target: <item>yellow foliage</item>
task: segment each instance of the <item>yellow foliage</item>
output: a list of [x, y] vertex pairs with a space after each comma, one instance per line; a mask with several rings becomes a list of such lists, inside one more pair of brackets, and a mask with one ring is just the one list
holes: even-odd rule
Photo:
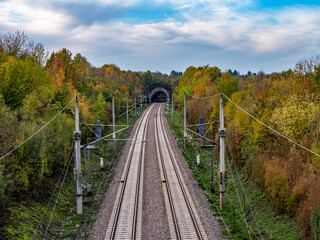
[[60, 74], [57, 73], [55, 76], [55, 85], [57, 89], [58, 87], [58, 89], [62, 87], [63, 83], [63, 78], [60, 77]]
[[217, 121], [219, 118], [220, 111], [218, 102], [217, 101], [213, 101], [211, 105], [212, 105], [212, 109], [209, 117], [209, 121], [212, 122]]
[[99, 83], [95, 85], [94, 86], [91, 82], [90, 85], [90, 87], [91, 85], [93, 89], [97, 91], [103, 90], [107, 89], [107, 85], [103, 83]]
[[128, 88], [124, 85], [122, 85], [120, 89], [120, 92], [124, 95], [128, 95]]
[[235, 129], [239, 134], [243, 134], [248, 130], [251, 125], [251, 118], [245, 113], [239, 109], [237, 109], [234, 117], [235, 123]]
[[[225, 112], [224, 110], [226, 120], [229, 121], [231, 121], [233, 118], [236, 112], [236, 107], [232, 102], [228, 101], [227, 102], [225, 108]], [[231, 100], [237, 104], [240, 100], [239, 94], [240, 93], [236, 92], [232, 95]]]
[[272, 120], [278, 127], [282, 132], [284, 134], [289, 137], [294, 139], [301, 140], [305, 136], [313, 129], [318, 126], [320, 117], [320, 106], [307, 97], [307, 99], [303, 100], [299, 99], [295, 94], [284, 104], [284, 106], [276, 109], [272, 117]]
[[280, 163], [281, 160], [277, 159], [275, 160], [269, 161], [271, 162], [265, 164], [266, 168], [265, 169], [265, 185], [266, 189], [269, 193], [272, 199], [275, 204], [276, 209], [280, 212], [284, 212], [287, 207], [285, 203], [284, 205], [286, 199], [288, 199], [291, 195], [291, 191], [289, 185], [288, 178], [286, 170]]
[[193, 79], [196, 80], [197, 80], [201, 77], [202, 73], [199, 69], [198, 71], [195, 72], [194, 75]]
[[68, 79], [67, 86], [71, 93], [72, 91], [73, 95], [73, 97], [76, 93], [76, 91], [74, 87], [71, 78], [69, 81]]
[[209, 87], [209, 83], [205, 81], [202, 81], [198, 83], [193, 89], [193, 94], [194, 96], [203, 97], [207, 95], [207, 92]]
[[85, 96], [81, 96], [78, 98], [79, 102], [79, 112], [81, 121], [92, 122], [94, 121], [94, 119], [90, 111], [90, 106], [88, 102], [88, 101]]

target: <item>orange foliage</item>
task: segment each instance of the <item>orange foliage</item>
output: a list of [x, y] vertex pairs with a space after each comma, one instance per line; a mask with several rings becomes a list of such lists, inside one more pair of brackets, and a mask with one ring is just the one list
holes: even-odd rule
[[57, 73], [55, 76], [55, 85], [57, 88], [61, 88], [63, 84], [63, 80], [65, 80], [59, 76], [61, 75]]
[[95, 85], [94, 84], [93, 89], [97, 91], [102, 90], [108, 89], [107, 85], [103, 83], [99, 83]]
[[297, 219], [301, 226], [306, 237], [311, 235], [311, 217], [310, 217], [313, 210], [318, 209], [319, 209], [320, 205], [320, 193], [319, 189], [320, 183], [320, 176], [316, 176], [312, 177], [303, 177], [300, 182], [295, 189], [297, 195], [300, 197], [301, 201], [297, 211]]
[[194, 73], [194, 80], [197, 80], [199, 77], [200, 79], [200, 77], [202, 74], [202, 72], [198, 70], [198, 71]]
[[291, 196], [291, 193], [289, 185], [287, 173], [285, 167], [286, 166], [282, 163], [281, 159], [275, 159], [265, 164], [265, 185], [266, 189], [269, 193], [275, 205], [276, 209], [279, 213], [284, 213], [287, 209], [287, 205], [285, 199], [287, 199], [290, 194]]
[[128, 88], [124, 85], [122, 85], [120, 89], [120, 91], [123, 95], [127, 95], [128, 93]]
[[207, 92], [209, 88], [209, 83], [205, 81], [202, 81], [196, 85], [193, 90], [193, 95], [195, 96], [202, 97], [207, 95]]

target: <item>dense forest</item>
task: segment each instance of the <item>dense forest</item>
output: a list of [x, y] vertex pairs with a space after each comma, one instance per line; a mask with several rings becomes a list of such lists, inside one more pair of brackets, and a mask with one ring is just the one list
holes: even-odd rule
[[[135, 97], [139, 97], [148, 93], [156, 86], [161, 86], [170, 90], [177, 81], [178, 72], [173, 71], [174, 75], [169, 76], [161, 73], [122, 71], [115, 65], [111, 64], [100, 67], [93, 67], [85, 57], [80, 54], [73, 55], [68, 49], [63, 48], [49, 55], [41, 43], [36, 44], [23, 32], [0, 34], [0, 158], [20, 144], [39, 129], [62, 109], [77, 94], [79, 98], [80, 116], [80, 122], [93, 123], [99, 118], [104, 124], [110, 124], [112, 116], [111, 101], [110, 95], [114, 94], [117, 113], [120, 113], [120, 106], [126, 106], [126, 96], [129, 96], [129, 104], [132, 105]], [[74, 102], [69, 107], [42, 131], [9, 155], [0, 160], [0, 228], [6, 234], [10, 229], [10, 220], [18, 213], [14, 212], [14, 206], [30, 201], [36, 201], [48, 198], [53, 185], [66, 164], [72, 144], [74, 127]], [[87, 138], [90, 133], [82, 132], [82, 140]]]
[[[227, 133], [227, 141], [239, 167], [244, 171], [262, 188], [267, 192], [275, 207], [278, 214], [285, 214], [296, 218], [304, 233], [305, 237], [319, 233], [320, 204], [320, 158], [272, 131], [252, 118], [254, 117], [294, 141], [317, 154], [320, 153], [320, 58], [309, 59], [298, 62], [294, 69], [280, 73], [266, 74], [262, 71], [257, 74], [236, 75], [232, 76], [231, 71], [223, 72], [216, 67], [205, 66], [196, 68], [191, 66], [185, 71], [179, 82], [179, 86], [173, 91], [182, 106], [184, 92], [187, 91], [187, 118], [188, 124], [197, 124], [200, 116], [208, 122], [219, 120], [219, 97], [203, 99], [200, 98], [215, 95], [222, 92], [240, 107], [253, 116], [251, 117], [231, 102], [224, 98], [225, 108], [225, 118]], [[213, 133], [217, 134], [217, 129], [212, 129]]]

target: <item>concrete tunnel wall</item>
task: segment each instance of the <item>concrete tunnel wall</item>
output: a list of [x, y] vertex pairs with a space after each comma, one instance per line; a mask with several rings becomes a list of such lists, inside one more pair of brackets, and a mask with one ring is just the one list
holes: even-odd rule
[[151, 102], [152, 97], [155, 93], [160, 92], [161, 92], [165, 93], [167, 97], [166, 102], [169, 103], [170, 101], [170, 96], [169, 92], [164, 88], [162, 87], [158, 87], [154, 89], [153, 89], [149, 95], [149, 102]]

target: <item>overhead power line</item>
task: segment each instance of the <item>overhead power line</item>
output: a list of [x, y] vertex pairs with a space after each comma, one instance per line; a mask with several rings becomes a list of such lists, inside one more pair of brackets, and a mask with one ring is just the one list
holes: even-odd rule
[[71, 158], [70, 157], [68, 165], [67, 167], [61, 184], [60, 187], [58, 194], [56, 198], [56, 200], [52, 211], [51, 214], [48, 225], [47, 224], [46, 230], [44, 235], [44, 239], [46, 238], [53, 216], [54, 213], [60, 196], [61, 192], [63, 186], [69, 169], [71, 161], [73, 158], [74, 153], [73, 151]]
[[307, 151], [319, 157], [320, 157], [320, 155], [309, 149], [298, 143], [281, 133], [264, 123], [253, 116], [249, 113], [234, 102], [223, 93], [220, 93], [233, 104], [239, 109], [249, 116], [253, 119], [255, 120], [275, 133], [291, 142]]
[[3, 159], [16, 150], [21, 146], [24, 144], [37, 134], [41, 131], [48, 125], [59, 115], [73, 102], [76, 97], [75, 95], [73, 98], [74, 99], [71, 99], [69, 103], [64, 107], [50, 120], [38, 130], [24, 141], [24, 142], [21, 143], [16, 147], [0, 158], [1, 161]]
[[[237, 168], [235, 164], [235, 160], [234, 160], [230, 147], [227, 140], [227, 144], [229, 152], [229, 153], [232, 159], [233, 165], [234, 166], [237, 177], [243, 192], [246, 200], [248, 204], [250, 212], [251, 212], [253, 219], [258, 230], [259, 234], [261, 238], [262, 240], [263, 238], [263, 237], [254, 213], [250, 205], [249, 200], [246, 193], [244, 188], [244, 184], [242, 182], [238, 172]], [[228, 158], [226, 158], [228, 163], [229, 168], [233, 179], [234, 181], [233, 173], [232, 170], [230, 162]], [[240, 205], [241, 205], [241, 202], [238, 194], [238, 190], [234, 180], [235, 188], [237, 192], [238, 198]], [[242, 205], [241, 207], [243, 212], [243, 210]]]
[[204, 125], [212, 125], [220, 122], [218, 121], [213, 121], [215, 122], [204, 123], [191, 125], [187, 125], [187, 127], [201, 126]]
[[216, 97], [220, 95], [220, 93], [215, 95], [205, 97], [201, 97], [195, 96], [191, 94], [186, 91], [185, 91], [187, 95], [191, 96], [192, 98], [199, 99], [208, 99]]
[[[50, 204], [53, 199], [55, 193], [57, 189], [61, 179], [63, 175], [64, 172], [65, 174], [65, 168], [66, 170], [67, 166], [64, 166], [62, 171], [61, 172], [58, 180], [56, 184], [48, 202], [40, 220], [38, 225], [36, 229], [37, 230], [42, 229], [40, 228], [44, 227], [43, 222], [44, 224], [44, 219]], [[68, 167], [69, 167], [70, 163], [73, 158], [73, 156], [74, 152], [73, 147], [69, 153], [68, 157], [69, 161]], [[35, 236], [38, 233], [34, 232], [33, 235], [32, 240], [33, 240]], [[72, 147], [74, 143], [75, 142], [72, 142]]]

